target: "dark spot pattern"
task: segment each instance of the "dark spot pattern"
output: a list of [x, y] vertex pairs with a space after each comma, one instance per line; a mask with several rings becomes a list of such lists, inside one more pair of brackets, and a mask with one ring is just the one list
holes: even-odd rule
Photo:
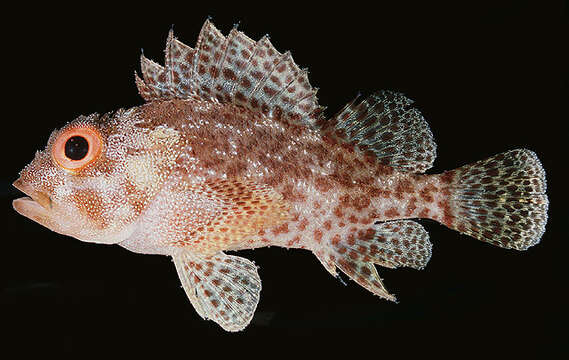
[[448, 210], [454, 214], [452, 221], [446, 225], [480, 240], [502, 247], [523, 250], [538, 243], [543, 235], [547, 221], [548, 199], [545, 193], [546, 189], [545, 171], [535, 153], [524, 149], [515, 149], [462, 167], [454, 171], [455, 184], [450, 185], [454, 188]]
[[357, 144], [360, 150], [373, 152], [381, 163], [406, 172], [422, 173], [431, 167], [436, 155], [436, 146], [432, 134], [426, 121], [417, 109], [410, 107], [413, 101], [398, 93], [387, 91], [380, 91], [357, 103], [356, 99], [347, 105], [329, 121], [321, 124], [324, 131], [331, 127], [335, 128], [334, 134], [343, 138], [349, 143]]
[[208, 19], [202, 27], [197, 43], [198, 47], [194, 49], [178, 41], [171, 30], [166, 47], [165, 67], [163, 67], [141, 55], [141, 66], [143, 81], [137, 74], [135, 79], [140, 95], [147, 101], [176, 99], [185, 99], [196, 96], [206, 100], [214, 98], [220, 102], [236, 104], [291, 123], [313, 124], [321, 118], [322, 107], [317, 104], [316, 91], [308, 82], [308, 73], [297, 66], [289, 52], [282, 54], [277, 51], [266, 36], [256, 42], [234, 28], [226, 38]]
[[378, 264], [389, 268], [404, 267], [409, 267], [421, 270], [428, 262], [431, 256], [431, 244], [428, 238], [428, 234], [422, 226], [412, 220], [400, 220], [396, 221], [389, 221], [374, 225], [366, 230], [360, 230], [356, 237], [350, 237], [342, 240], [338, 235], [330, 244], [335, 252], [330, 256], [336, 259], [336, 266], [359, 284], [375, 294], [391, 300], [395, 300], [394, 296], [389, 294], [383, 285], [373, 264]]
[[206, 258], [199, 257], [186, 251], [174, 256], [174, 261], [185, 291], [196, 310], [203, 318], [212, 320], [228, 331], [237, 331], [243, 329], [250, 321], [258, 304], [261, 287], [261, 282], [255, 265], [250, 261], [240, 257], [227, 255], [222, 253]]

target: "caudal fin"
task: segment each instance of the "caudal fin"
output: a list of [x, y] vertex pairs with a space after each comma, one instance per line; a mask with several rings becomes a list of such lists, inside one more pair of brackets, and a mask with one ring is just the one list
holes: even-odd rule
[[525, 149], [515, 149], [459, 168], [442, 174], [441, 177], [451, 182], [450, 209], [451, 219], [447, 226], [481, 240], [501, 247], [524, 250], [538, 243], [544, 233], [547, 220], [548, 200], [546, 193], [545, 171], [535, 153]]

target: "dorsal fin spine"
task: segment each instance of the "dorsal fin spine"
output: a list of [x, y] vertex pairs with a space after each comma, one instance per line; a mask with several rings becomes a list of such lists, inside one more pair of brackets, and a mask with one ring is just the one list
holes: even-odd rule
[[164, 51], [165, 61], [165, 67], [168, 71], [167, 72], [167, 79], [169, 88], [173, 94], [174, 91], [173, 84], [173, 69], [171, 56], [172, 50], [171, 48], [174, 40], [174, 36], [173, 27], [169, 31], [167, 39], [166, 46], [166, 47]]
[[202, 27], [195, 50], [176, 40], [171, 29], [168, 35], [165, 58], [165, 68], [141, 56], [142, 79], [136, 75], [135, 80], [140, 93], [146, 101], [199, 97], [207, 101], [213, 100], [223, 103], [234, 103], [265, 114], [276, 114], [286, 122], [299, 122], [312, 127], [319, 120], [322, 109], [317, 103], [316, 92], [309, 84], [306, 70], [300, 70], [288, 51], [283, 54], [277, 51], [265, 35], [256, 43], [234, 27], [226, 38], [213, 25], [208, 18]]

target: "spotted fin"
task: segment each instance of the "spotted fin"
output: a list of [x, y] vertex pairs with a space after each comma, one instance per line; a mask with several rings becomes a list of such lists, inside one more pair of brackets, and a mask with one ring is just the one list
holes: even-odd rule
[[208, 19], [202, 27], [195, 50], [178, 41], [171, 30], [167, 39], [165, 68], [141, 55], [142, 79], [135, 73], [135, 80], [140, 94], [146, 101], [167, 100], [176, 98], [183, 99], [193, 97], [240, 105], [252, 110], [286, 121], [308, 124], [312, 124], [318, 119], [323, 108], [317, 104], [316, 90], [310, 85], [306, 70], [301, 70], [294, 62], [290, 52], [281, 53], [277, 51], [266, 36], [255, 42], [234, 27], [226, 38]]
[[446, 225], [454, 229], [483, 241], [505, 248], [524, 250], [538, 243], [543, 235], [547, 221], [548, 199], [546, 193], [545, 171], [535, 153], [525, 149], [515, 149], [442, 174], [441, 179], [451, 184], [451, 193], [449, 214]]
[[221, 252], [213, 256], [206, 258], [199, 257], [188, 251], [183, 251], [173, 257], [177, 272], [187, 295], [198, 314], [203, 318], [215, 321], [226, 331], [238, 331], [244, 329], [251, 321], [260, 298], [261, 283], [256, 266], [250, 261], [241, 257], [227, 255]]
[[207, 226], [196, 227], [190, 234], [185, 245], [189, 245], [194, 251], [204, 254], [210, 254], [222, 250], [236, 250], [242, 248], [245, 241], [250, 237], [263, 229], [277, 227], [289, 219], [289, 205], [278, 192], [266, 185], [247, 179], [236, 179], [232, 178], [207, 181], [202, 185], [205, 193], [219, 204], [216, 216], [211, 219]]
[[373, 293], [389, 300], [395, 301], [395, 297], [387, 292], [378, 274], [374, 264], [391, 268], [402, 267], [410, 267], [421, 270], [429, 261], [431, 254], [431, 245], [427, 233], [422, 226], [412, 220], [399, 220], [375, 224], [367, 229], [363, 229], [355, 236], [350, 236], [346, 239], [337, 238], [332, 240], [330, 253], [327, 260], [320, 259], [323, 264], [333, 262], [343, 272], [360, 285]]
[[417, 109], [410, 106], [413, 101], [399, 93], [387, 91], [380, 91], [359, 102], [355, 99], [349, 103], [337, 114], [329, 120], [317, 122], [324, 132], [358, 146], [361, 151], [372, 151], [382, 163], [406, 172], [422, 173], [431, 167], [436, 156], [436, 146], [432, 134], [426, 121]]

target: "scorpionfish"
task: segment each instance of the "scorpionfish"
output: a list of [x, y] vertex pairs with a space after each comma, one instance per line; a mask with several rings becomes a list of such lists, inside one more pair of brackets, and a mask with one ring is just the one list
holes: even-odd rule
[[266, 36], [256, 42], [235, 28], [225, 37], [208, 19], [203, 26], [194, 49], [182, 43], [170, 32], [167, 39], [164, 67], [141, 55], [141, 78], [135, 71], [135, 83], [145, 104], [101, 115], [81, 116], [52, 133], [45, 148], [22, 171], [13, 185], [28, 196], [12, 201], [17, 212], [54, 231], [86, 242], [116, 244], [136, 253], [171, 255], [185, 292], [200, 317], [213, 320], [228, 332], [242, 330], [250, 323], [260, 298], [261, 282], [254, 262], [224, 252], [272, 246], [310, 250], [334, 277], [338, 269], [373, 294], [392, 301], [396, 298], [385, 289], [375, 266], [424, 268], [431, 257], [431, 245], [427, 231], [413, 219], [428, 218], [482, 241], [505, 248], [524, 250], [539, 242], [546, 228], [548, 203], [545, 173], [535, 153], [525, 149], [516, 149], [439, 174], [424, 174], [435, 160], [436, 146], [428, 124], [409, 98], [397, 92], [379, 91], [363, 99], [357, 97], [331, 118], [326, 118], [305, 71], [297, 66], [289, 52], [279, 53]]

